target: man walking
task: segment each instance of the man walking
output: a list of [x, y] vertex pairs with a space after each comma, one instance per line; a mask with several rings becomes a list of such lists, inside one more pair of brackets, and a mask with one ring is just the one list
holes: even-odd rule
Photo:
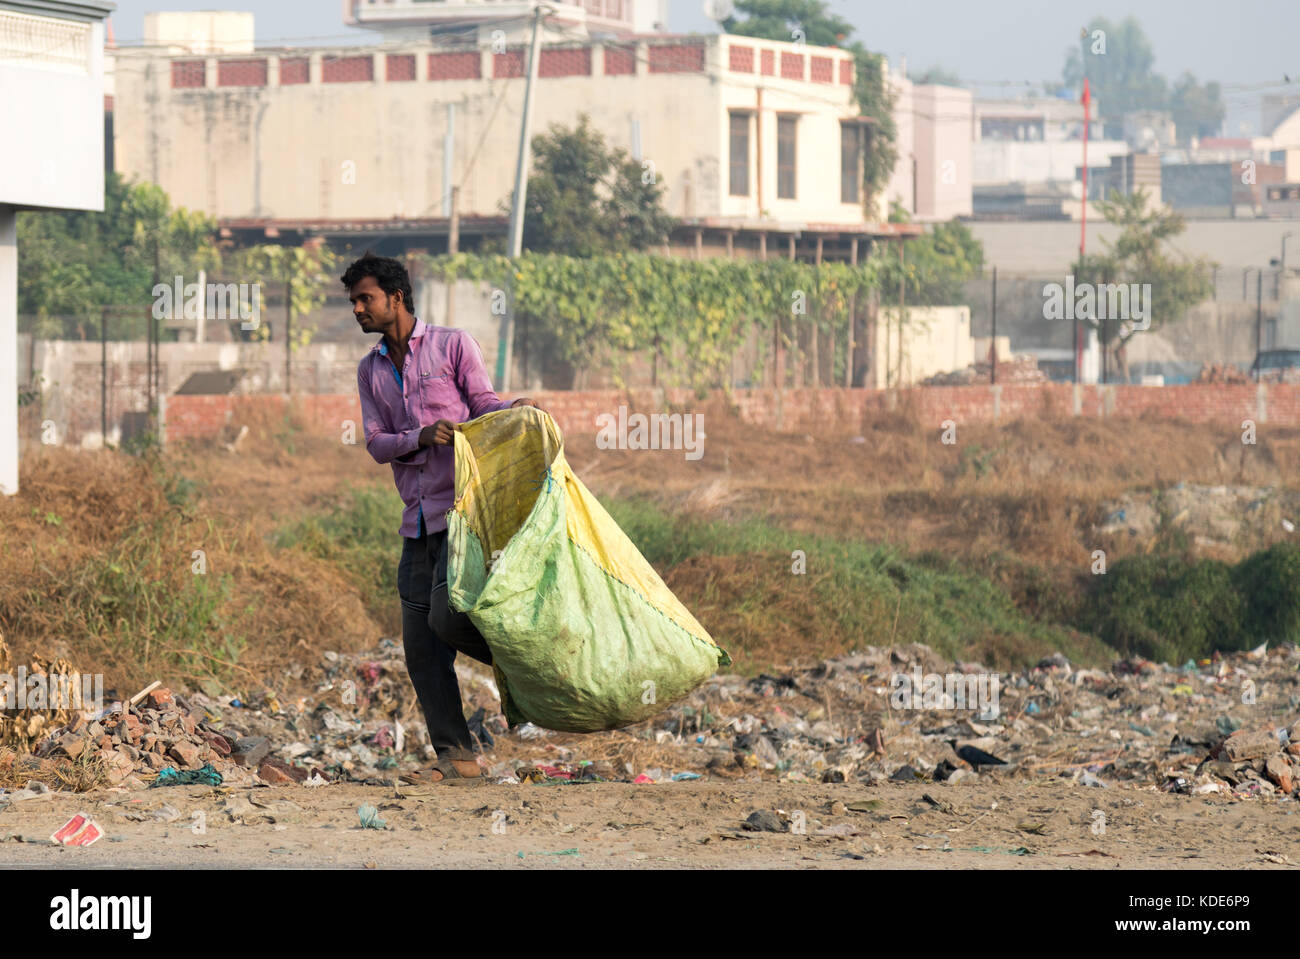
[[493, 391], [476, 341], [465, 330], [426, 325], [411, 313], [412, 290], [408, 273], [398, 260], [367, 254], [349, 266], [341, 278], [362, 332], [382, 334], [380, 340], [358, 364], [358, 384], [367, 450], [378, 463], [391, 463], [396, 487], [404, 502], [402, 522], [403, 550], [398, 570], [398, 590], [402, 606], [403, 640], [408, 671], [424, 714], [438, 762], [402, 779], [407, 782], [482, 783], [453, 665], [458, 651], [491, 665], [491, 651], [466, 614], [449, 609], [447, 590], [447, 513], [454, 500], [454, 425], [500, 409], [536, 404], [526, 397], [507, 404]]

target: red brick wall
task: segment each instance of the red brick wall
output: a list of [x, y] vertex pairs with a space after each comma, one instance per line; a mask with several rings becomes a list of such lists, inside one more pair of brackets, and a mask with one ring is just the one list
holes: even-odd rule
[[192, 61], [171, 61], [171, 87], [176, 88], [202, 88], [205, 84], [205, 61], [199, 60]]
[[416, 63], [415, 56], [410, 54], [388, 54], [385, 59], [386, 81], [393, 82], [415, 81], [416, 77]]
[[605, 51], [605, 75], [630, 75], [636, 73], [636, 48], [631, 46], [606, 46]]
[[268, 63], [267, 59], [243, 59], [239, 60], [218, 60], [218, 86], [263, 86], [267, 85]]
[[286, 85], [304, 83], [309, 83], [310, 63], [309, 58], [300, 57], [298, 58], [281, 58], [280, 63], [280, 85]]
[[322, 82], [331, 83], [356, 82], [367, 82], [373, 80], [373, 57], [367, 55], [359, 56], [343, 57], [325, 56], [322, 60]]
[[539, 77], [589, 76], [591, 72], [591, 47], [580, 48], [541, 49], [539, 61]]
[[430, 80], [478, 79], [481, 73], [481, 60], [478, 51], [472, 52], [454, 52], [432, 53], [428, 55], [428, 74]]
[[649, 73], [702, 72], [705, 65], [705, 47], [701, 44], [689, 43], [685, 44], [655, 45], [648, 46], [648, 69]]
[[493, 55], [492, 59], [493, 65], [493, 78], [516, 78], [525, 76], [525, 54], [523, 50], [516, 49]]
[[[773, 389], [734, 390], [732, 397], [742, 419], [757, 426], [795, 430], [837, 424], [846, 429], [860, 430], [867, 418], [898, 408], [937, 428], [948, 418], [959, 424], [994, 420], [996, 400], [998, 420], [1073, 416], [1075, 388], [1068, 384], [1008, 384], [1000, 387], [978, 386], [926, 387], [893, 393], [864, 389], [807, 389], [782, 391], [779, 398]], [[1283, 425], [1300, 425], [1300, 385], [1269, 385], [1263, 393], [1264, 417], [1259, 416], [1256, 385], [1192, 385], [1160, 388], [1122, 385], [1081, 387], [1081, 415], [1088, 417], [1107, 415], [1120, 418], [1153, 417], [1184, 420], [1238, 431], [1244, 419]], [[646, 389], [530, 393], [552, 415], [563, 432], [595, 433], [598, 413], [616, 413], [620, 405], [645, 412], [667, 411], [668, 404], [685, 411], [698, 410], [721, 394], [701, 403], [690, 389]], [[256, 411], [258, 416], [283, 413], [284, 396], [274, 394], [253, 396], [169, 396], [165, 402], [165, 436], [168, 441], [216, 436], [232, 417], [238, 423], [240, 411]], [[356, 423], [358, 443], [364, 443], [359, 402], [355, 394], [295, 396], [294, 405], [306, 422], [332, 434], [340, 433], [346, 420]]]

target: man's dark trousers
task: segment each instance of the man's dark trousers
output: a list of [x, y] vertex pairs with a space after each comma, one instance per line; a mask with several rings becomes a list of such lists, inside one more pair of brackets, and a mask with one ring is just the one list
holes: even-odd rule
[[490, 666], [492, 658], [488, 645], [466, 614], [451, 610], [448, 605], [447, 580], [447, 530], [427, 533], [421, 516], [419, 538], [403, 537], [403, 549], [398, 572], [398, 588], [402, 607], [404, 648], [408, 671], [427, 723], [430, 739], [439, 759], [474, 760], [477, 754], [464, 715], [454, 664], [458, 650]]

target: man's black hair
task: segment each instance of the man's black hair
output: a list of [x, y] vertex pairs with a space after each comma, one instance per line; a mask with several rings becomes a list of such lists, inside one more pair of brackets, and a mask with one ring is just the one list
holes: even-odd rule
[[407, 311], [414, 316], [413, 295], [409, 274], [401, 262], [393, 258], [377, 256], [367, 250], [361, 258], [352, 263], [341, 276], [341, 282], [349, 290], [367, 276], [373, 277], [380, 288], [388, 297], [400, 292]]

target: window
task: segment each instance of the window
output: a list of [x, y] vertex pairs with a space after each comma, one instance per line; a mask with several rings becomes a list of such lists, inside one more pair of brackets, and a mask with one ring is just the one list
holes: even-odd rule
[[796, 195], [796, 116], [778, 116], [777, 125], [777, 197], [783, 199], [794, 199]]
[[841, 203], [857, 203], [860, 199], [865, 130], [860, 124], [845, 124], [841, 125]]
[[729, 180], [730, 184], [729, 191], [732, 196], [748, 196], [750, 192], [749, 182], [750, 126], [750, 114], [741, 112], [732, 112], [730, 116], [730, 140], [729, 157], [730, 173]]

